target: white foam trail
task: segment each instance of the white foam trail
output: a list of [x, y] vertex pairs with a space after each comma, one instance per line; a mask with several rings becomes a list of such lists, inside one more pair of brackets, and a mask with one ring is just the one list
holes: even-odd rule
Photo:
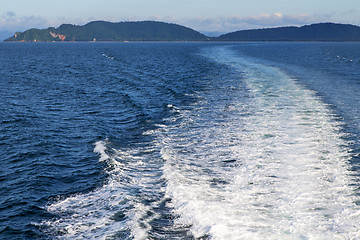
[[[360, 232], [358, 226], [360, 215], [359, 207], [354, 203], [360, 197], [354, 196], [353, 185], [347, 163], [348, 156], [346, 143], [341, 137], [340, 126], [326, 105], [311, 91], [303, 87], [279, 69], [261, 64], [241, 57], [233, 56], [229, 50], [221, 48], [207, 55], [223, 64], [232, 65], [235, 71], [241, 72], [251, 97], [248, 102], [242, 98], [233, 98], [231, 102], [218, 100], [214, 106], [210, 95], [220, 91], [221, 86], [216, 87], [193, 111], [181, 111], [181, 124], [171, 124], [163, 131], [159, 132], [159, 142], [165, 162], [164, 175], [167, 180], [166, 195], [172, 199], [171, 206], [180, 217], [178, 224], [192, 225], [192, 232], [196, 238], [209, 234], [212, 239], [360, 239]], [[240, 79], [227, 79], [239, 92]], [[217, 95], [228, 94], [229, 88]]]
[[100, 141], [95, 144], [94, 152], [100, 154], [100, 159], [98, 159], [102, 162], [106, 160], [110, 159], [109, 155], [107, 154], [105, 150], [106, 150], [105, 143], [102, 141]]
[[[158, 179], [153, 175], [159, 175], [155, 171], [150, 173], [152, 166], [144, 162], [144, 158], [138, 155], [139, 151], [145, 152], [151, 150], [143, 149], [124, 151], [110, 147], [106, 141], [100, 141], [95, 144], [94, 151], [100, 155], [100, 161], [106, 163], [107, 167], [105, 170], [108, 176], [106, 183], [102, 186], [95, 190], [85, 194], [77, 194], [55, 202], [47, 206], [47, 210], [52, 213], [59, 215], [59, 219], [42, 223], [49, 227], [54, 232], [61, 233], [58, 239], [112, 239], [120, 234], [123, 238], [130, 237], [133, 239], [147, 239], [147, 232], [150, 228], [148, 223], [156, 216], [145, 218], [146, 212], [150, 210], [151, 206], [143, 204], [142, 200], [147, 199], [136, 196], [136, 189], [140, 189], [143, 194], [147, 194], [146, 189], [156, 194], [156, 190], [152, 191], [152, 189], [145, 186]], [[143, 185], [145, 190], [141, 189]]]
[[[164, 190], [171, 200], [168, 207], [174, 209], [174, 216], [179, 216], [174, 227], [192, 226], [191, 231], [195, 237], [209, 235], [211, 239], [360, 239], [358, 228], [360, 212], [354, 202], [359, 200], [351, 187], [352, 181], [347, 163], [348, 155], [345, 141], [341, 137], [339, 124], [326, 105], [312, 92], [303, 87], [280, 70], [251, 60], [235, 56], [227, 49], [220, 48], [206, 55], [219, 62], [233, 67], [246, 83], [242, 86], [241, 80], [227, 76], [222, 81], [214, 82], [206, 93], [198, 92], [198, 103], [185, 109], [168, 104], [168, 108], [177, 113], [167, 124], [157, 125], [158, 129], [143, 133], [157, 137], [157, 146], [141, 147], [133, 149], [114, 149], [108, 141], [96, 142], [94, 151], [99, 154], [99, 161], [106, 165], [107, 182], [92, 192], [74, 195], [50, 204], [47, 208], [49, 212], [57, 214], [61, 218], [43, 223], [61, 234], [57, 239], [105, 239], [120, 238], [147, 239], [151, 230], [150, 222], [161, 217], [156, 215], [147, 216], [147, 212], [159, 206]], [[167, 182], [166, 190], [159, 184], [162, 173]], [[245, 87], [251, 97], [243, 98]], [[155, 196], [156, 201], [146, 201], [148, 197]], [[161, 160], [156, 153], [161, 148]]]

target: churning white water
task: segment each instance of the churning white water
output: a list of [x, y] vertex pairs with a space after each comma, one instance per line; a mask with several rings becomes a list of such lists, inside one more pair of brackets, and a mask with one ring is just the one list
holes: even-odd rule
[[[307, 89], [281, 70], [245, 57], [235, 56], [229, 49], [219, 48], [205, 54], [209, 57], [226, 65], [231, 65], [239, 77], [219, 81], [219, 86], [213, 86], [192, 111], [181, 111], [181, 122], [168, 125], [159, 136], [162, 155], [165, 161], [164, 175], [167, 180], [166, 195], [172, 199], [171, 205], [180, 217], [178, 224], [192, 225], [191, 230], [195, 237], [208, 236], [212, 239], [360, 239], [360, 212], [354, 201], [359, 198], [354, 196], [351, 177], [347, 163], [348, 156], [346, 144], [339, 130], [341, 126], [329, 109], [314, 92]], [[247, 99], [243, 97], [244, 86], [249, 94]], [[176, 122], [176, 118], [168, 121]]]
[[[76, 194], [51, 203], [47, 207], [48, 211], [57, 214], [60, 218], [43, 223], [54, 228], [61, 239], [154, 239], [162, 234], [162, 238], [175, 229], [185, 228], [183, 236], [180, 230], [176, 239], [193, 238], [228, 240], [247, 239], [360, 239], [360, 208], [354, 203], [360, 199], [354, 193], [353, 179], [347, 162], [349, 158], [347, 143], [342, 137], [341, 123], [317, 94], [307, 89], [282, 70], [246, 57], [236, 55], [227, 47], [212, 47], [203, 52], [204, 56], [232, 69], [232, 74], [210, 81], [206, 91], [200, 91], [193, 97], [199, 100], [190, 106], [180, 107], [169, 104], [167, 107], [175, 113], [155, 129], [144, 132], [144, 136], [151, 136], [154, 140], [141, 146], [120, 150], [107, 141], [96, 142], [94, 150], [105, 165], [106, 180], [103, 185], [88, 193]], [[156, 219], [174, 225], [162, 228], [154, 235], [154, 223]], [[162, 202], [173, 215], [164, 221]]]

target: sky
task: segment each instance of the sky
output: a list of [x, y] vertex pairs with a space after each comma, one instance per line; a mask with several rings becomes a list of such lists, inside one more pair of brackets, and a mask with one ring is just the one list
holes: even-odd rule
[[0, 0], [0, 32], [9, 32], [13, 33], [31, 28], [40, 28], [57, 27], [63, 23], [82, 25], [93, 20], [102, 20], [114, 22], [152, 20], [161, 21], [180, 24], [202, 32], [229, 32], [247, 29], [286, 26], [299, 26], [322, 22], [331, 22], [351, 24], [360, 26], [360, 0], [354, 0], [90, 0], [89, 0]]

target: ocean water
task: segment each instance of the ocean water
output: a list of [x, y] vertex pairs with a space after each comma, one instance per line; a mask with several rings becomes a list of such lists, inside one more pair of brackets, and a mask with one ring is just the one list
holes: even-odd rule
[[0, 239], [236, 239], [360, 239], [360, 43], [1, 43], [0, 48], [0, 151]]

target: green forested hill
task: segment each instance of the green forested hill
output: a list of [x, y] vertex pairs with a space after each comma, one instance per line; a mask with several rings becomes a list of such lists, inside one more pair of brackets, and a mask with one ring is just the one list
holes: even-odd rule
[[211, 41], [306, 41], [360, 41], [360, 27], [353, 25], [329, 23], [321, 23], [297, 27], [284, 27], [263, 29], [245, 30], [224, 34], [216, 38], [209, 38], [202, 34], [192, 29], [180, 25], [154, 21], [126, 22], [114, 23], [102, 21], [94, 21], [82, 26], [68, 24], [64, 24], [57, 28], [51, 27], [47, 29], [30, 29], [24, 32], [19, 32], [4, 41], [18, 41], [33, 42], [38, 41], [42, 42], [61, 41]]
[[102, 21], [94, 21], [82, 26], [68, 24], [64, 24], [57, 28], [50, 28], [41, 30], [37, 29], [30, 29], [24, 32], [17, 33], [12, 37], [5, 40], [6, 41], [39, 41], [43, 42], [52, 41], [132, 41], [203, 41], [208, 40], [206, 36], [189, 28], [175, 24], [151, 21], [131, 22], [126, 22], [114, 23]]
[[360, 41], [360, 27], [353, 25], [344, 24], [326, 23], [319, 23], [317, 24], [308, 25], [300, 27], [287, 27], [273, 28], [252, 30], [248, 30], [238, 31], [222, 35], [217, 40], [224, 41]]

